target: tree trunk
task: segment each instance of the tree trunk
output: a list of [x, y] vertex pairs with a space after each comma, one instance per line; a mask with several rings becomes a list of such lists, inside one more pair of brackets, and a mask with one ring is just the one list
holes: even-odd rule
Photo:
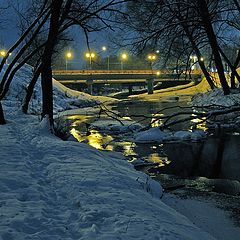
[[59, 24], [60, 14], [63, 2], [63, 0], [52, 0], [51, 13], [49, 30], [48, 37], [45, 49], [42, 58], [42, 72], [41, 76], [42, 90], [42, 120], [44, 117], [48, 117], [51, 130], [53, 129], [53, 95], [52, 74], [52, 57], [54, 50], [54, 48], [57, 42], [59, 31]]
[[[182, 22], [182, 26], [187, 36], [190, 41], [193, 48], [197, 56], [199, 65], [209, 85], [211, 89], [214, 89], [216, 87], [213, 82], [210, 76], [210, 74], [209, 74], [203, 61], [201, 61], [201, 54], [199, 49], [196, 43], [193, 38], [193, 37], [188, 28], [186, 24], [183, 23], [183, 20]], [[180, 20], [181, 22], [181, 19]]]
[[4, 119], [4, 114], [1, 102], [0, 100], [0, 125], [6, 124], [5, 117]]
[[208, 8], [207, 4], [205, 0], [198, 0], [199, 9], [202, 20], [203, 25], [205, 29], [209, 42], [210, 45], [213, 53], [216, 66], [218, 73], [219, 79], [225, 95], [228, 95], [230, 92], [229, 86], [228, 86], [224, 72], [224, 69], [221, 57], [219, 51], [219, 47], [216, 36], [214, 32], [209, 14]]
[[32, 79], [27, 88], [26, 96], [25, 97], [23, 102], [22, 109], [23, 113], [25, 113], [26, 114], [28, 110], [29, 104], [30, 101], [33, 93], [34, 88], [40, 74], [41, 70], [41, 65], [37, 67], [36, 71], [35, 71]]
[[[240, 60], [240, 56], [238, 53], [238, 55], [234, 64], [234, 66], [227, 57], [225, 53], [223, 52], [221, 48], [219, 48], [219, 50], [222, 56], [228, 65], [231, 70], [232, 74], [231, 73], [231, 87], [232, 85], [233, 83], [234, 85], [235, 85], [234, 77], [235, 79], [235, 76], [240, 84], [240, 76], [237, 71], [238, 70], [236, 70]], [[234, 84], [233, 82], [232, 84], [232, 80], [234, 82]]]

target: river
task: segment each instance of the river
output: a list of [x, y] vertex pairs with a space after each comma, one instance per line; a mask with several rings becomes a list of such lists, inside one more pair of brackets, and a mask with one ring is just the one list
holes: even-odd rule
[[[136, 168], [155, 176], [161, 174], [171, 175], [182, 178], [193, 179], [197, 177], [216, 178], [236, 180], [240, 181], [240, 162], [239, 157], [240, 141], [240, 137], [238, 133], [225, 134], [225, 133], [218, 134], [214, 133], [210, 134], [207, 138], [200, 142], [191, 142], [187, 141], [166, 143], [151, 143], [145, 144], [135, 143], [128, 134], [111, 133], [111, 131], [101, 131], [97, 129], [88, 129], [89, 124], [96, 120], [96, 116], [87, 114], [83, 115], [76, 115], [67, 117], [71, 120], [71, 132], [78, 135], [78, 140], [86, 143], [100, 150], [115, 151], [120, 152], [124, 155], [128, 161], [133, 163], [140, 160], [152, 162], [154, 166], [145, 166], [140, 164]], [[154, 119], [155, 113], [161, 114], [159, 110], [169, 108], [163, 113], [166, 115], [172, 114], [178, 111], [183, 111], [182, 107], [187, 106], [187, 102], [174, 100], [158, 102], [123, 101], [117, 104], [111, 105], [111, 111], [115, 111], [119, 113], [123, 116], [136, 115], [143, 115], [139, 117], [132, 117], [133, 120], [137, 121], [146, 126]], [[174, 130], [188, 129], [191, 125], [189, 121], [178, 125], [174, 126]], [[102, 121], [107, 121], [110, 119], [103, 113]], [[142, 116], [153, 116], [147, 119]], [[155, 127], [160, 123], [156, 122]], [[176, 108], [172, 107], [179, 106]]]

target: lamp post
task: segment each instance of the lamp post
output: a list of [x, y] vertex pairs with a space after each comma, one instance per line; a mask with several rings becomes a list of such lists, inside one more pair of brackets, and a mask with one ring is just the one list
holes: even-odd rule
[[147, 59], [150, 63], [151, 72], [153, 69], [152, 68], [152, 64], [157, 58], [158, 57], [154, 54], [148, 54], [147, 57]]
[[73, 57], [73, 56], [72, 52], [68, 51], [67, 53], [66, 51], [65, 60], [65, 65], [66, 71], [68, 68], [68, 60], [72, 59]]
[[191, 70], [194, 70], [195, 68], [195, 64], [197, 61], [197, 56], [193, 55], [192, 56], [191, 54], [190, 59], [192, 62], [191, 66]]
[[126, 53], [122, 53], [120, 57], [121, 61], [121, 70], [123, 73], [123, 66], [124, 60], [125, 62], [128, 58], [128, 55]]
[[[109, 73], [110, 67], [110, 58], [108, 53], [107, 60], [107, 69]], [[103, 52], [106, 52], [107, 51], [107, 47], [105, 46], [103, 46], [102, 49]]]
[[91, 71], [92, 67], [92, 59], [96, 57], [96, 54], [93, 52], [88, 52], [85, 54], [86, 58], [90, 59], [89, 60], [89, 68]]
[[204, 58], [203, 57], [199, 57], [199, 58], [195, 55], [191, 55], [190, 57], [190, 61], [192, 61], [191, 68], [191, 70], [195, 70], [195, 64], [199, 62], [203, 62], [204, 60]]
[[157, 58], [156, 54], [148, 54], [147, 57], [147, 59], [150, 63], [150, 68], [152, 73], [152, 77], [151, 75], [150, 77], [146, 79], [147, 85], [148, 94], [153, 94], [154, 86], [154, 78], [153, 73], [152, 64]]

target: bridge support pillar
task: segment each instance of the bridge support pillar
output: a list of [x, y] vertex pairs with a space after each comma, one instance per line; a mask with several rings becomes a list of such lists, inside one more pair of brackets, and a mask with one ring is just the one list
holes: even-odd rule
[[133, 90], [133, 86], [130, 84], [129, 83], [128, 88], [129, 94], [132, 94]]
[[91, 79], [89, 79], [85, 82], [87, 83], [88, 92], [91, 96], [93, 93], [93, 80]]
[[148, 94], [153, 94], [154, 86], [154, 79], [155, 78], [151, 77], [146, 79], [147, 87]]

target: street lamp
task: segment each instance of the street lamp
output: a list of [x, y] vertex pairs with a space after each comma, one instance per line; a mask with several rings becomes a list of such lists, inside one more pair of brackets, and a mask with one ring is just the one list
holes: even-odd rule
[[121, 69], [123, 72], [123, 66], [124, 60], [125, 62], [128, 58], [128, 55], [126, 53], [122, 53], [120, 57], [121, 59]]
[[[107, 60], [107, 69], [109, 73], [110, 67], [110, 58], [108, 53]], [[107, 51], [107, 47], [105, 46], [103, 46], [102, 49], [103, 52], [106, 52]]]
[[86, 58], [89, 58], [89, 68], [91, 71], [92, 67], [92, 59], [96, 57], [96, 54], [93, 52], [87, 52], [85, 55]]
[[157, 58], [158, 57], [154, 54], [149, 54], [147, 55], [147, 59], [150, 63], [150, 67], [152, 71], [152, 64]]
[[[10, 54], [12, 53], [7, 53], [7, 51], [5, 50], [0, 50], [0, 57], [2, 58], [6, 57], [5, 63], [8, 64], [7, 57], [12, 55]], [[7, 54], [8, 54], [8, 55], [7, 56]]]
[[191, 55], [190, 58], [191, 61], [193, 62], [191, 66], [191, 70], [194, 70], [195, 68], [195, 64], [197, 61], [197, 56], [195, 55]]
[[194, 70], [195, 68], [195, 64], [200, 61], [201, 62], [205, 61], [204, 60], [204, 58], [203, 57], [199, 57], [199, 59], [196, 55], [192, 55], [191, 54], [190, 59], [192, 62], [191, 66], [191, 70]]
[[66, 67], [66, 71], [68, 67], [68, 60], [72, 59], [73, 57], [73, 56], [72, 52], [68, 51], [68, 53], [67, 51], [65, 57], [66, 63], [65, 61]]
[[6, 56], [7, 52], [5, 50], [1, 50], [0, 53], [0, 55], [2, 58]]

